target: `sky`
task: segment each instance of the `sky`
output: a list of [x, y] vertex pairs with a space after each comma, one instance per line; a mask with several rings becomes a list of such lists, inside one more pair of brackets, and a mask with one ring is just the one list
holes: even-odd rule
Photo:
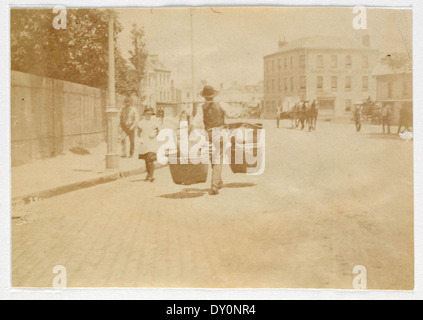
[[[338, 36], [358, 39], [367, 34], [371, 36], [371, 45], [383, 53], [412, 51], [412, 10], [367, 9], [367, 30], [354, 30], [353, 25], [354, 14], [352, 8], [306, 8], [261, 8], [196, 8], [192, 9], [193, 18], [194, 74], [196, 81], [205, 80], [210, 84], [217, 86], [224, 82], [225, 87], [235, 81], [241, 84], [255, 84], [263, 79], [263, 56], [277, 51], [279, 39], [288, 41], [311, 36]], [[150, 54], [158, 54], [161, 60], [172, 72], [172, 77], [179, 87], [188, 87], [191, 83], [191, 41], [190, 8], [147, 9], [130, 8], [118, 10], [124, 28], [118, 41], [125, 58], [131, 45], [130, 32], [132, 24], [137, 24], [145, 30], [148, 50]]]

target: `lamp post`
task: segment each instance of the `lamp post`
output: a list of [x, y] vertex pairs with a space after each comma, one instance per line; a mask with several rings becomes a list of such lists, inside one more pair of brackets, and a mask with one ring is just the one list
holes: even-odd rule
[[118, 138], [118, 122], [119, 112], [116, 106], [115, 83], [115, 72], [114, 49], [114, 19], [111, 15], [109, 20], [108, 35], [108, 45], [109, 49], [108, 60], [109, 68], [108, 77], [108, 106], [106, 111], [107, 127], [107, 144], [106, 165], [106, 169], [119, 169]]
[[194, 118], [197, 112], [196, 95], [195, 75], [195, 71], [194, 50], [194, 40], [193, 19], [193, 8], [190, 8], [190, 20], [191, 40], [191, 67], [192, 75], [191, 73], [192, 86], [191, 91], [192, 89], [192, 98], [193, 104], [192, 115]]

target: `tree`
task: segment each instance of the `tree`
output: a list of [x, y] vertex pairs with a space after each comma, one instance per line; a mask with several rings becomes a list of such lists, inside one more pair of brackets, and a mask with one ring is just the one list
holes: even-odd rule
[[[11, 69], [24, 72], [87, 85], [98, 88], [106, 89], [108, 81], [108, 22], [111, 15], [115, 22], [114, 35], [116, 39], [122, 28], [117, 14], [114, 10], [88, 9], [67, 9], [67, 28], [57, 30], [53, 27], [52, 22], [55, 15], [51, 9], [11, 9]], [[128, 71], [127, 65], [120, 61], [121, 57], [119, 49], [116, 56], [118, 61], [116, 73], [121, 76]]]
[[394, 71], [408, 71], [412, 70], [412, 57], [409, 57], [407, 54], [403, 53], [394, 52], [394, 53], [386, 55], [386, 56], [382, 58], [382, 63], [387, 65]]
[[145, 74], [145, 69], [146, 61], [148, 57], [148, 53], [146, 49], [146, 44], [144, 30], [135, 24], [133, 24], [131, 32], [132, 46], [132, 50], [128, 51], [130, 55], [129, 60], [132, 64], [133, 70], [131, 77], [132, 84], [132, 88], [139, 99], [142, 101], [145, 99], [142, 84]]

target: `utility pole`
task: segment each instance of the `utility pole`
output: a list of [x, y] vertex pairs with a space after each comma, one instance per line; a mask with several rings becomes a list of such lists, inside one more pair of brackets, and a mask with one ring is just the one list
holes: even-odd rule
[[192, 78], [192, 97], [193, 105], [192, 116], [195, 116], [197, 111], [197, 106], [195, 101], [196, 99], [195, 77], [195, 72], [194, 67], [195, 69], [194, 54], [194, 40], [193, 21], [193, 8], [190, 8], [190, 16], [191, 36], [191, 58]]
[[108, 106], [106, 111], [107, 127], [107, 144], [106, 165], [106, 169], [119, 169], [118, 138], [118, 120], [119, 112], [116, 106], [115, 83], [115, 72], [114, 49], [114, 19], [112, 14], [109, 19], [108, 36], [108, 70], [109, 68], [108, 77]]

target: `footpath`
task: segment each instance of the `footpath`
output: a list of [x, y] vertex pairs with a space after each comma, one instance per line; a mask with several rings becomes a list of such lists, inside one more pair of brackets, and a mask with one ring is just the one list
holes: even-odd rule
[[[139, 160], [137, 151], [138, 141], [135, 141], [135, 152], [133, 158], [120, 158], [119, 170], [110, 170], [106, 169], [106, 162], [107, 144], [103, 143], [92, 149], [87, 149], [78, 147], [67, 150], [62, 154], [53, 158], [42, 159], [19, 166], [12, 167], [11, 174], [12, 206], [30, 203], [43, 199], [113, 181], [130, 176], [142, 174], [146, 172], [145, 163], [143, 160]], [[170, 128], [176, 127], [176, 121], [170, 119], [163, 124]], [[129, 149], [129, 141], [127, 141], [127, 149]]]
[[120, 165], [118, 170], [107, 170], [105, 166], [105, 157], [107, 149], [106, 143], [103, 143], [96, 148], [90, 149], [75, 148], [67, 151], [63, 154], [54, 158], [43, 159], [16, 167], [12, 167], [12, 206], [28, 203], [55, 196], [69, 192], [103, 183], [114, 181], [121, 178], [140, 174], [145, 172], [145, 164], [143, 160], [138, 160], [136, 154], [131, 158], [120, 158]]

